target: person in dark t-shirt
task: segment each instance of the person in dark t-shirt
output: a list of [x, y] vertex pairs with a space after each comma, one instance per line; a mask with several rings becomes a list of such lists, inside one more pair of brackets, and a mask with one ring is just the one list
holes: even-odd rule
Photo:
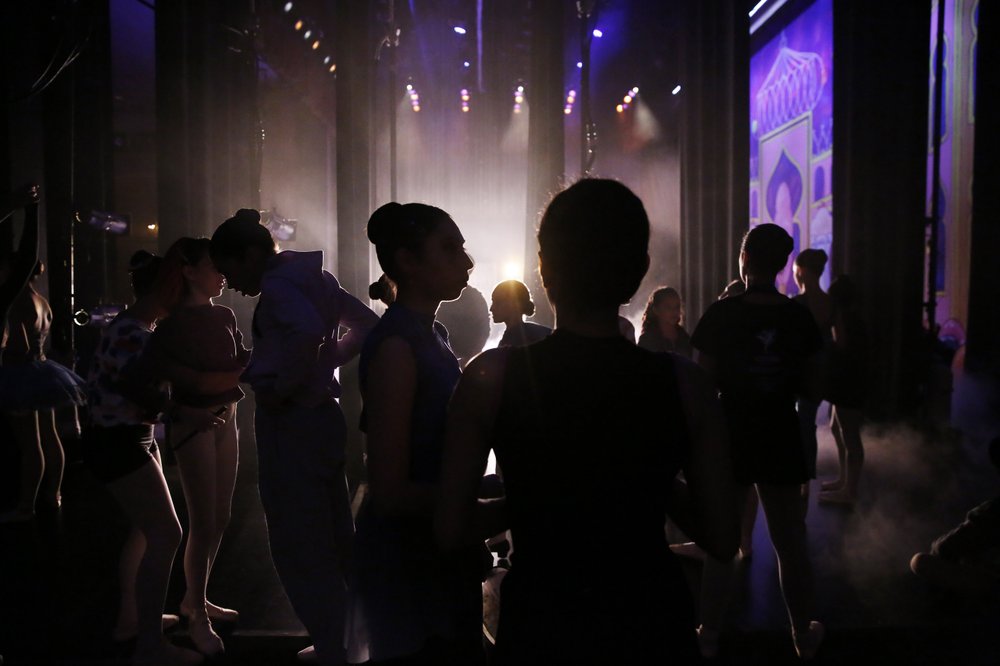
[[[792, 248], [792, 238], [778, 225], [762, 224], [749, 231], [744, 238], [739, 258], [741, 276], [747, 286], [746, 293], [712, 303], [693, 333], [692, 344], [698, 352], [698, 361], [715, 378], [727, 420], [731, 439], [734, 471], [744, 501], [753, 484], [760, 498], [781, 571], [781, 585], [791, 622], [796, 651], [805, 659], [814, 655], [823, 637], [823, 625], [811, 620], [813, 587], [811, 567], [808, 558], [804, 516], [801, 510], [800, 487], [809, 477], [795, 405], [797, 394], [816, 396], [818, 376], [815, 357], [822, 347], [820, 332], [809, 310], [776, 291], [775, 276], [782, 269]], [[699, 630], [703, 656], [713, 656], [717, 651], [718, 632], [725, 613], [725, 596], [729, 566], [711, 558], [706, 561], [702, 593], [702, 625]]]

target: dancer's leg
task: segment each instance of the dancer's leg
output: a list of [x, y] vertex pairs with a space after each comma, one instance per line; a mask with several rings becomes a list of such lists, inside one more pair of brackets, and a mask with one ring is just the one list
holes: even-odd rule
[[808, 554], [806, 527], [801, 513], [800, 485], [781, 485], [757, 484], [758, 493], [766, 516], [769, 532], [778, 562], [780, 584], [793, 629], [797, 632], [807, 632], [813, 609], [813, 576]]
[[42, 485], [39, 492], [41, 501], [52, 507], [57, 507], [61, 505], [61, 484], [63, 476], [65, 463], [65, 456], [63, 448], [58, 432], [54, 409], [38, 412], [38, 420], [40, 443], [44, 459], [44, 471]]
[[8, 413], [9, 420], [20, 456], [19, 492], [16, 506], [13, 510], [0, 515], [0, 522], [4, 522], [29, 519], [34, 513], [35, 501], [45, 468], [44, 460], [38, 430], [38, 414], [34, 411]]

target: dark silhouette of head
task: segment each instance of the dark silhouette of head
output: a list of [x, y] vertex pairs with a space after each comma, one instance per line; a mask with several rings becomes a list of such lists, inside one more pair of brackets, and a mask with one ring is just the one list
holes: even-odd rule
[[782, 227], [768, 222], [757, 226], [747, 232], [744, 237], [741, 246], [741, 256], [742, 272], [744, 276], [752, 275], [758, 280], [762, 281], [773, 280], [784, 267], [793, 248], [793, 239]]
[[161, 289], [164, 307], [169, 311], [174, 310], [189, 290], [184, 274], [185, 267], [194, 267], [201, 263], [210, 253], [211, 241], [207, 238], [182, 237], [173, 243], [164, 256], [159, 278], [161, 283]]
[[641, 333], [656, 330], [659, 325], [659, 321], [657, 311], [666, 301], [676, 299], [677, 307], [681, 307], [681, 300], [679, 292], [673, 287], [666, 286], [655, 289], [650, 295], [642, 316], [641, 329]]
[[139, 250], [131, 256], [128, 269], [132, 289], [135, 300], [148, 295], [152, 292], [162, 265], [163, 258], [145, 250]]
[[515, 320], [520, 321], [521, 317], [534, 315], [535, 305], [531, 298], [529, 290], [525, 284], [517, 280], [507, 280], [497, 284], [491, 295], [491, 310], [495, 321], [504, 323]]
[[375, 245], [377, 258], [386, 276], [398, 285], [406, 281], [406, 277], [401, 268], [398, 254], [401, 249], [419, 256], [427, 238], [442, 222], [451, 221], [451, 217], [443, 209], [420, 203], [401, 204], [396, 202], [390, 202], [377, 209], [370, 217], [367, 228], [368, 239]]
[[379, 279], [369, 285], [368, 295], [371, 300], [381, 301], [385, 306], [389, 306], [395, 301], [396, 295], [396, 290], [395, 286], [389, 278], [383, 273]]
[[215, 230], [210, 242], [210, 255], [217, 269], [226, 278], [228, 287], [250, 296], [257, 296], [260, 292], [260, 282], [266, 267], [267, 260], [277, 252], [277, 246], [268, 229], [260, 223], [261, 218], [258, 211], [251, 209], [240, 209], [235, 215], [224, 222]]
[[828, 255], [823, 249], [808, 248], [800, 252], [795, 259], [795, 265], [806, 270], [818, 279], [823, 274], [828, 260]]
[[538, 232], [540, 271], [550, 300], [556, 307], [569, 306], [577, 308], [606, 307], [617, 309], [620, 304], [628, 302], [635, 292], [648, 267], [649, 220], [641, 201], [629, 188], [617, 181], [602, 179], [582, 179], [555, 196], [543, 215]]

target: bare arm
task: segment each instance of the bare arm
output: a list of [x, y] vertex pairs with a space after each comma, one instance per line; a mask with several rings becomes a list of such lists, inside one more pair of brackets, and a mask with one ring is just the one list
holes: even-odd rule
[[368, 334], [375, 326], [379, 320], [378, 316], [366, 305], [345, 290], [339, 287], [340, 291], [341, 314], [340, 325], [347, 328], [348, 332], [338, 340], [337, 347], [336, 363], [338, 367], [343, 365], [359, 354], [364, 341]]
[[440, 487], [435, 515], [435, 535], [440, 548], [451, 549], [488, 538], [506, 529], [505, 499], [478, 500], [477, 496], [485, 469], [492, 441], [491, 434], [499, 406], [506, 356], [505, 350], [491, 350], [479, 355], [470, 363], [458, 385], [450, 405]]
[[740, 512], [737, 507], [726, 420], [712, 382], [706, 372], [693, 364], [676, 362], [677, 378], [688, 427], [691, 447], [689, 458], [683, 468], [686, 484], [675, 483], [670, 506], [671, 516], [686, 533], [690, 534], [703, 549], [717, 559], [727, 561], [734, 556], [738, 545]]
[[368, 467], [370, 491], [376, 510], [385, 515], [432, 515], [435, 490], [434, 485], [413, 483], [409, 476], [411, 453], [410, 431], [417, 379], [416, 361], [408, 344], [400, 337], [390, 337], [380, 344], [370, 365], [364, 399], [368, 425]]

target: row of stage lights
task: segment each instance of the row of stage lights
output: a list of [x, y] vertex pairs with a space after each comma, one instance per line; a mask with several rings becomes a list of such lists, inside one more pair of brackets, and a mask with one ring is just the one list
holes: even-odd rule
[[[323, 36], [319, 31], [309, 27], [304, 19], [297, 19], [293, 25], [295, 31], [302, 34], [302, 39], [309, 43], [311, 51], [318, 51], [321, 49]], [[335, 74], [337, 66], [331, 55], [328, 54], [323, 56], [322, 61], [323, 65], [330, 74]], [[294, 8], [294, 2], [288, 1], [283, 6], [283, 10], [285, 14], [290, 14]]]
[[[523, 84], [518, 84], [513, 90], [513, 113], [520, 114], [525, 100], [525, 88]], [[624, 113], [639, 95], [639, 88], [635, 86], [624, 95], [622, 102], [616, 106], [617, 113]], [[411, 108], [414, 112], [419, 112], [421, 108], [418, 94], [412, 83], [408, 83], [405, 88], [410, 100]], [[571, 115], [576, 101], [576, 91], [571, 88], [565, 97], [564, 114]], [[471, 96], [467, 87], [460, 90], [461, 110], [464, 114], [469, 112]], [[680, 92], [681, 85], [677, 85], [671, 93], [675, 95]]]

